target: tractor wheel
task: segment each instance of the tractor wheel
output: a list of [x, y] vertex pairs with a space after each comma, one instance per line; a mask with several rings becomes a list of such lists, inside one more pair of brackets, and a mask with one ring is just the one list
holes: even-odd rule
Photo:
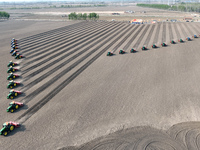
[[13, 113], [14, 111], [14, 109], [11, 109], [10, 112]]
[[16, 86], [16, 83], [14, 83], [14, 86]]
[[12, 77], [15, 78], [15, 76]]
[[2, 134], [5, 136], [7, 136], [8, 132], [6, 131]]
[[19, 95], [17, 94], [19, 93], [15, 93], [15, 96]]
[[10, 131], [14, 130], [14, 126], [13, 125], [10, 127]]
[[12, 89], [12, 86], [9, 87]]
[[15, 97], [11, 96], [9, 97], [12, 99]]
[[18, 109], [19, 107], [19, 105], [17, 105], [16, 104], [15, 109]]

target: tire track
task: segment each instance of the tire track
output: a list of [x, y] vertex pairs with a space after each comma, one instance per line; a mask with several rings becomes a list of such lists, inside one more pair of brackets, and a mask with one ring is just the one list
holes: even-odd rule
[[[90, 149], [94, 150], [98, 149], [99, 150], [110, 149], [110, 148], [118, 150], [147, 150], [187, 150], [187, 149], [187, 148], [183, 143], [178, 141], [174, 139], [165, 132], [167, 131], [156, 129], [150, 127], [138, 126], [140, 127], [135, 127], [118, 131], [117, 131], [106, 136], [100, 137], [91, 141], [81, 145], [82, 146], [74, 147], [64, 147], [58, 150], [68, 150], [69, 148], [75, 150], [86, 150]], [[188, 149], [189, 150], [191, 150], [192, 149]]]
[[[61, 61], [67, 57], [78, 51], [79, 51], [79, 49], [84, 48], [84, 49], [61, 64], [56, 67], [57, 68], [52, 69], [51, 73], [52, 73], [56, 70], [60, 69], [61, 68], [65, 65], [67, 64], [82, 54], [87, 51], [92, 47], [94, 46], [103, 40], [107, 35], [110, 32], [115, 28], [115, 29], [119, 29], [121, 26], [117, 25], [115, 26], [114, 26], [107, 31], [102, 32], [101, 30], [100, 33], [102, 33], [98, 36], [97, 36], [95, 40], [92, 39], [88, 41], [83, 45], [80, 46], [76, 48], [77, 50], [77, 51], [73, 50], [59, 58], [50, 63], [49, 63], [43, 67], [32, 73], [26, 77], [25, 77], [24, 81], [25, 81], [30, 78], [33, 77], [39, 73], [43, 72], [51, 66]], [[26, 70], [27, 72], [30, 71], [35, 68], [43, 64], [43, 62], [41, 62], [31, 67]], [[25, 86], [24, 87], [24, 88], [34, 86], [37, 80], [36, 78], [36, 81], [34, 81]], [[50, 73], [50, 71], [44, 75], [45, 77], [49, 75]], [[95, 42], [91, 45], [88, 45], [92, 42]], [[68, 49], [75, 48], [76, 47], [72, 47]], [[46, 60], [50, 60], [49, 58]], [[83, 47], [88, 46], [85, 48]], [[116, 26], [120, 26], [118, 27]], [[96, 40], [98, 41], [95, 41]]]
[[[113, 54], [127, 39], [132, 33], [134, 31], [134, 27], [132, 25], [129, 26], [129, 28], [128, 28], [129, 30], [127, 32], [130, 32], [113, 48]], [[131, 29], [131, 28], [133, 28]], [[130, 31], [131, 30], [131, 31]]]
[[138, 141], [134, 147], [133, 150], [143, 150], [149, 148], [151, 148], [151, 144], [156, 143], [157, 147], [160, 147], [157, 149], [161, 149], [165, 144], [165, 149], [168, 150], [172, 149], [177, 150], [186, 150], [185, 146], [184, 145], [179, 143], [176, 141], [175, 141], [169, 137], [165, 136], [167, 135], [157, 134], [151, 134], [153, 135], [148, 135], [144, 137], [140, 140], [138, 140]]
[[[193, 26], [194, 31], [195, 29], [196, 34], [198, 34], [200, 33], [198, 29], [197, 30], [197, 26], [193, 23], [192, 22]], [[197, 35], [197, 36], [198, 36], [199, 35]]]
[[166, 42], [166, 23], [164, 21], [163, 26], [162, 38], [162, 42]]
[[177, 38], [180, 39], [181, 37], [177, 27], [177, 23], [175, 23], [173, 24], [176, 32]]
[[181, 30], [183, 33], [185, 37], [189, 36], [187, 35], [185, 30], [184, 29], [182, 25], [183, 23], [178, 24], [180, 25]]
[[198, 149], [198, 146], [196, 142], [197, 137], [199, 133], [199, 130], [195, 129], [190, 129], [192, 130], [188, 130], [188, 131], [185, 136], [186, 136], [185, 140], [186, 138], [186, 144], [188, 149]]
[[[137, 25], [137, 27], [136, 25], [132, 34], [133, 34], [133, 35], [131, 39], [129, 41], [123, 48], [124, 49], [127, 49], [131, 44], [134, 40], [136, 36], [135, 37], [136, 33], [134, 35], [133, 33], [138, 29], [139, 25]], [[141, 26], [140, 25], [140, 27], [141, 27]], [[125, 50], [125, 51], [126, 51], [127, 50]]]
[[[87, 37], [87, 38], [83, 40], [86, 41], [88, 39], [89, 39], [87, 36], [94, 34], [95, 34], [94, 30], [93, 32], [91, 32], [87, 34], [86, 33], [83, 37], [79, 37], [77, 40], [76, 37], [74, 41], [69, 40], [71, 41], [71, 43], [63, 44], [66, 43], [65, 41], [59, 44], [63, 46], [59, 47], [57, 47], [57, 45], [52, 46], [51, 49], [55, 48], [57, 48], [53, 50], [55, 51], [51, 51], [51, 54], [53, 54], [63, 49], [63, 48], [67, 48], [65, 47], [69, 46], [73, 44], [75, 44], [77, 43], [75, 42], [79, 42], [76, 44], [79, 44], [81, 44], [83, 41], [82, 42], [78, 40], [85, 38], [86, 37]], [[27, 64], [22, 67], [22, 68], [29, 65], [30, 64], [36, 61], [40, 60], [45, 57], [46, 57], [46, 54], [45, 54], [41, 56], [34, 59], [35, 60], [30, 60], [30, 61], [26, 63]], [[63, 51], [58, 54], [61, 54], [67, 50], [63, 50]], [[45, 52], [47, 51], [45, 50], [44, 50]], [[49, 53], [48, 51], [47, 53]], [[55, 55], [54, 57], [56, 57]], [[97, 29], [98, 31], [98, 28]]]
[[184, 23], [183, 23], [186, 28], [189, 32], [189, 34], [193, 35], [193, 33], [188, 26], [188, 24]]
[[[150, 26], [149, 24], [147, 25], [146, 26], [140, 37], [138, 39], [134, 46], [135, 49], [137, 49], [139, 45], [140, 44], [142, 39], [146, 33]], [[141, 31], [143, 29], [142, 27]], [[144, 24], [143, 27], [145, 26]]]
[[[63, 67], [70, 62], [79, 56], [81, 56], [79, 55], [85, 52], [91, 48], [91, 46], [89, 46], [77, 54], [67, 60], [61, 64], [57, 66], [50, 70], [42, 76], [41, 76], [35, 80], [31, 82], [27, 85], [22, 88], [23, 89], [25, 88], [24, 92], [25, 91], [29, 88], [40, 82], [53, 73], [59, 69]], [[100, 39], [93, 44], [94, 47], [96, 45], [100, 42], [104, 39], [105, 39], [107, 35], [106, 35]], [[29, 78], [33, 76], [34, 75], [36, 75], [40, 72], [36, 71], [35, 74], [29, 76]], [[72, 64], [69, 68], [71, 68], [67, 71], [69, 71], [74, 68]], [[45, 66], [46, 69], [49, 69], [47, 68], [49, 67]], [[89, 52], [91, 56], [91, 54], [93, 53]], [[128, 30], [129, 29], [125, 30], [128, 31]], [[93, 52], [95, 50], [94, 48]], [[43, 70], [38, 70], [41, 71]], [[76, 65], [78, 65], [77, 63]], [[57, 79], [57, 76], [56, 77]]]
[[168, 23], [169, 32], [170, 40], [173, 40], [174, 37], [173, 36], [172, 30], [171, 23]]
[[153, 43], [154, 44], [158, 42], [158, 35], [159, 37], [161, 23], [158, 23], [158, 24], [155, 35]]
[[[21, 120], [21, 123], [23, 123], [27, 120], [41, 108], [56, 95], [72, 81], [80, 74], [97, 59], [110, 47], [117, 41], [121, 38], [120, 37], [128, 31], [127, 28], [125, 31], [124, 29], [126, 26], [123, 28], [122, 28], [116, 32], [115, 33], [115, 34], [110, 37], [109, 38], [107, 41], [113, 41], [108, 44], [108, 45], [99, 52], [92, 58], [80, 68], [69, 77], [65, 80], [58, 86], [54, 89], [48, 94], [38, 102], [27, 110], [27, 111], [17, 118], [17, 120]], [[29, 95], [29, 100], [34, 97], [35, 97], [35, 94], [39, 94], [41, 92], [56, 81], [57, 81], [59, 77], [61, 77], [68, 72], [73, 68], [79, 64], [84, 60], [89, 57], [89, 56], [103, 46], [101, 45], [98, 46], [98, 47], [94, 49], [90, 52], [71, 65], [71, 66], [64, 70], [63, 71], [62, 73], [57, 76], [53, 78], [48, 82], [46, 83], [36, 90]], [[104, 42], [105, 45], [108, 42]], [[111, 39], [116, 38], [113, 40]]]
[[[44, 43], [43, 46], [39, 45], [35, 46], [33, 50], [33, 48], [29, 49], [27, 53], [25, 52], [26, 55], [29, 55], [29, 57], [32, 57], [31, 54], [34, 55], [36, 55], [33, 53], [36, 53], [39, 55], [44, 53], [41, 53], [44, 51], [45, 52], [49, 52], [45, 49], [49, 49], [50, 46], [51, 50], [52, 49], [59, 46], [60, 45], [62, 45], [68, 42], [72, 41], [78, 37], [80, 38], [78, 39], [81, 39], [85, 37], [87, 37], [88, 33], [90, 35], [89, 33], [95, 33], [95, 32], [90, 30], [92, 26], [90, 26], [87, 30], [83, 30], [82, 32], [77, 33], [76, 32], [74, 36], [72, 36], [69, 35], [70, 38], [66, 40], [61, 41], [60, 43], [58, 42], [55, 44], [50, 43], [48, 42], [46, 46]], [[99, 25], [96, 25], [94, 29], [98, 30], [98, 29], [102, 29], [103, 25], [101, 28], [100, 27]], [[37, 48], [40, 48], [38, 49], [37, 50], [37, 51], [31, 52]], [[38, 51], [43, 51], [42, 52], [38, 53], [36, 52], [40, 52]], [[64, 39], [68, 37], [67, 35], [67, 37], [63, 37]], [[72, 35], [75, 33], [73, 31]], [[110, 24], [106, 25], [109, 26], [109, 25]], [[49, 45], [49, 47], [48, 47], [47, 45]]]
[[[51, 34], [49, 37], [48, 35], [45, 39], [45, 36], [42, 37], [37, 39], [36, 41], [32, 42], [30, 43], [32, 44], [25, 44], [25, 46], [24, 46], [20, 44], [20, 48], [23, 49], [27, 50], [26, 51], [33, 48], [36, 48], [44, 44], [44, 42], [49, 42], [46, 44], [52, 45], [52, 44], [57, 42], [55, 41], [58, 41], [67, 36], [67, 37], [74, 34], [74, 33], [78, 33], [79, 32], [84, 29], [87, 27], [89, 28], [91, 25], [95, 26], [97, 24], [92, 23], [94, 24], [85, 24], [86, 25], [79, 27], [81, 26], [74, 26], [70, 28], [67, 29], [69, 30], [64, 31], [59, 34]], [[52, 38], [56, 36], [56, 37], [58, 38], [54, 39]], [[76, 32], [73, 31], [75, 30]], [[66, 34], [63, 34], [64, 33]], [[38, 45], [35, 45], [36, 44]]]
[[155, 25], [151, 25], [151, 28], [149, 34], [146, 39], [144, 43], [144, 45], [148, 46], [150, 40], [152, 36], [153, 30], [154, 32]]
[[[62, 51], [55, 55], [49, 57], [39, 63], [36, 64], [30, 67], [23, 71], [22, 70], [22, 75], [23, 75], [35, 68], [49, 61], [50, 60], [60, 56], [61, 55], [63, 55], [63, 53], [67, 52], [73, 48], [74, 48], [78, 46], [80, 47], [76, 48], [79, 50], [81, 48], [88, 45], [89, 44], [95, 40], [91, 39], [89, 38], [91, 37], [86, 37], [88, 38], [81, 40], [83, 41], [75, 40], [80, 42], [76, 43], [78, 44], [72, 45], [70, 44], [72, 43], [63, 46], [59, 48], [53, 50], [56, 52], [59, 50], [63, 49], [61, 48], [65, 48], [67, 47], [67, 49], [62, 50]], [[108, 28], [102, 27], [103, 30], [101, 30], [98, 32], [93, 32], [96, 33], [92, 36], [95, 36], [99, 34], [100, 33], [100, 35], [96, 37], [98, 38], [103, 35], [101, 33], [101, 32], [108, 31], [106, 32], [111, 31], [110, 26], [106, 27]], [[65, 56], [64, 54], [65, 57], [69, 56], [69, 54], [72, 54], [76, 52], [77, 51], [72, 51], [74, 52], [70, 52], [68, 55], [68, 52]], [[39, 60], [47, 56], [45, 55], [42, 56], [36, 59], [37, 60]], [[32, 64], [30, 63], [35, 62], [35, 60], [30, 61], [28, 64]], [[86, 41], [88, 42], [84, 44], [80, 46], [79, 46], [81, 43], [86, 42]], [[71, 47], [68, 47], [66, 46], [70, 46]]]
[[24, 38], [20, 39], [20, 44], [23, 44], [25, 41], [26, 43], [30, 41], [30, 43], [33, 39], [37, 39], [37, 37], [47, 35], [48, 37], [48, 34], [51, 34], [55, 32], [56, 33], [60, 32], [61, 31], [66, 30], [70, 27], [74, 27], [73, 26], [78, 24], [82, 24], [84, 22], [81, 22], [77, 23], [69, 25], [59, 28], [48, 31], [34, 35]]
[[199, 133], [196, 138], [196, 141], [197, 149], [200, 149], [200, 133]]

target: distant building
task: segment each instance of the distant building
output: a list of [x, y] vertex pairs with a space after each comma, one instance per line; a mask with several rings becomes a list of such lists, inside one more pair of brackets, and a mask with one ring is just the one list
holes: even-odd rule
[[143, 20], [141, 19], [133, 19], [132, 21], [131, 19], [131, 24], [143, 24]]
[[152, 23], [153, 24], [157, 23], [157, 20], [153, 20]]
[[192, 20], [192, 18], [188, 17], [186, 17], [182, 20]]

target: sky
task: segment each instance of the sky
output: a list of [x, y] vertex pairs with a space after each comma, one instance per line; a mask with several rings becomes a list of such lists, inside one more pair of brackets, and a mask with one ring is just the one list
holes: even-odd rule
[[[32, 2], [45, 1], [57, 1], [55, 0], [0, 0], [0, 2]], [[59, 1], [68, 1], [66, 0], [56, 0]]]

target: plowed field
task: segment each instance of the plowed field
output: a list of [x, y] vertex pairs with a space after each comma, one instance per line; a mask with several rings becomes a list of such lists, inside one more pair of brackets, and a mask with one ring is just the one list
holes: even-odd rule
[[[78, 149], [162, 149], [199, 149], [200, 113], [199, 93], [200, 89], [200, 63], [199, 38], [192, 38], [195, 33], [199, 37], [200, 23], [173, 23], [167, 22], [152, 24], [133, 25], [121, 22], [109, 22], [103, 21], [95, 22], [91, 21], [69, 22], [61, 22], [56, 25], [44, 22], [42, 23], [36, 23], [27, 21], [23, 24], [14, 20], [15, 30], [12, 24], [12, 20], [7, 22], [2, 22], [2, 27], [0, 33], [5, 36], [0, 38], [2, 51], [1, 52], [1, 100], [0, 111], [1, 124], [9, 120], [20, 122], [22, 126], [9, 134], [7, 137], [0, 137], [0, 146], [4, 149], [57, 149], [61, 148]], [[9, 54], [10, 46], [10, 41], [13, 36], [19, 39], [20, 53], [26, 57], [18, 61], [20, 70], [15, 74], [20, 74], [21, 78], [15, 80], [24, 84], [16, 89], [25, 93], [14, 100], [22, 102], [26, 105], [12, 114], [5, 112], [10, 100], [5, 100], [9, 90], [5, 88], [8, 82], [6, 72], [7, 68], [6, 66], [9, 61], [15, 59]], [[113, 51], [114, 55], [110, 57], [106, 55], [108, 51]], [[131, 48], [137, 49], [137, 53], [130, 53]], [[119, 54], [120, 49], [126, 50], [124, 55]], [[149, 50], [142, 51], [141, 46], [146, 46]], [[150, 47], [153, 43], [159, 47], [155, 49]], [[181, 37], [185, 42], [180, 44], [178, 41]], [[161, 47], [162, 42], [166, 43], [167, 47]], [[191, 41], [185, 41], [186, 37], [191, 37]], [[170, 40], [175, 40], [176, 44], [170, 44]], [[67, 147], [69, 146], [81, 146], [79, 147]], [[4, 31], [9, 29], [10, 33]], [[86, 145], [80, 145], [86, 143]]]

